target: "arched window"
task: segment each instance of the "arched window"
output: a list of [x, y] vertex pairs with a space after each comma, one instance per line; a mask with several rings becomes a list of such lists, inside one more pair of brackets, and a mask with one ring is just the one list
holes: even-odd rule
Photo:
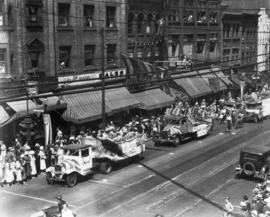
[[148, 14], [147, 17], [146, 32], [148, 34], [150, 34], [152, 31], [152, 24], [153, 18], [152, 14]]
[[134, 18], [134, 14], [132, 13], [131, 12], [128, 16], [128, 34], [132, 34], [133, 32], [133, 28]]
[[142, 32], [143, 34], [143, 27], [144, 15], [143, 14], [139, 14], [138, 16], [137, 23], [137, 33], [141, 34]]

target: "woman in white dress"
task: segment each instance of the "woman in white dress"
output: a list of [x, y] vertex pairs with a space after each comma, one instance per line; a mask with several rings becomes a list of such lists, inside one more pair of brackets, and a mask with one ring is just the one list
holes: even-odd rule
[[6, 182], [10, 187], [14, 182], [14, 168], [13, 163], [15, 162], [10, 162], [9, 164], [8, 161], [5, 165], [6, 178]]
[[15, 163], [15, 167], [16, 181], [18, 183], [23, 184], [23, 178], [22, 176], [23, 168], [20, 162], [21, 161], [17, 159]]
[[36, 162], [35, 155], [34, 157], [35, 152], [33, 150], [29, 152], [30, 161], [31, 171], [31, 175], [32, 177], [36, 177], [37, 175]]
[[46, 169], [46, 156], [44, 151], [44, 147], [42, 146], [41, 145], [39, 153], [40, 159], [40, 171], [44, 173]]

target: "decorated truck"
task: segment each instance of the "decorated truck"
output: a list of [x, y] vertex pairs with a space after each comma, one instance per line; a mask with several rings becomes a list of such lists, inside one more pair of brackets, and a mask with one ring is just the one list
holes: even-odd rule
[[210, 131], [212, 127], [212, 122], [206, 121], [200, 121], [196, 120], [191, 116], [165, 116], [167, 124], [165, 126], [161, 131], [161, 132], [156, 135], [154, 139], [155, 143], [156, 146], [160, 145], [163, 143], [171, 143], [175, 146], [177, 146], [181, 144], [184, 140], [192, 138], [193, 139], [199, 138], [209, 134]]
[[64, 153], [63, 157], [58, 162], [55, 166], [47, 167], [46, 174], [46, 179], [48, 184], [52, 184], [55, 182], [61, 182], [66, 183], [69, 187], [73, 187], [77, 184], [79, 176], [85, 176], [93, 172], [94, 169], [98, 168], [101, 173], [107, 174], [111, 172], [113, 168], [113, 164], [126, 159], [136, 156], [140, 155], [145, 152], [144, 136], [140, 134], [133, 137], [117, 143], [110, 140], [103, 140], [91, 137], [84, 137], [82, 144], [71, 144], [63, 147]]
[[256, 123], [266, 117], [270, 115], [270, 98], [268, 97], [266, 98], [265, 98], [254, 100], [250, 99], [245, 102], [245, 111], [244, 120], [247, 121], [253, 121]]

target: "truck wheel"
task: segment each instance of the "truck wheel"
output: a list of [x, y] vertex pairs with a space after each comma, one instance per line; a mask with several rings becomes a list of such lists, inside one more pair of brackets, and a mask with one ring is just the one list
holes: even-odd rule
[[53, 183], [52, 176], [50, 172], [47, 172], [46, 174], [46, 178], [47, 184], [52, 185]]
[[66, 184], [69, 186], [67, 187], [72, 187], [76, 185], [77, 183], [77, 181], [78, 177], [76, 173], [72, 173], [66, 176]]
[[255, 171], [256, 169], [254, 164], [250, 162], [247, 162], [243, 164], [243, 171], [245, 175], [249, 176], [253, 176], [255, 173]]
[[105, 174], [109, 174], [112, 170], [112, 162], [108, 160], [107, 161], [101, 162], [100, 165], [100, 169], [101, 173]]
[[181, 143], [181, 141], [180, 136], [179, 136], [175, 137], [175, 138], [173, 143], [175, 147], [179, 146]]

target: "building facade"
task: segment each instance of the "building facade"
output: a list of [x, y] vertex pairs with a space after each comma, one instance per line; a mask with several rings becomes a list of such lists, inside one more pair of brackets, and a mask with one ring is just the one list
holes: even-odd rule
[[219, 44], [220, 40], [220, 0], [184, 0], [160, 1], [156, 0], [148, 1], [139, 1], [129, 0], [128, 21], [128, 51], [130, 55], [143, 59], [147, 61], [151, 59], [156, 61], [165, 62], [167, 67], [173, 66], [185, 57], [193, 61], [193, 64], [209, 62], [215, 62], [219, 60], [220, 52]]
[[163, 4], [164, 4], [162, 0], [150, 0], [146, 1], [142, 0], [128, 0], [127, 13], [127, 47], [127, 52], [130, 57], [135, 57], [139, 59], [142, 59], [148, 62], [154, 62], [158, 60], [162, 59], [163, 53], [162, 54], [163, 48], [164, 36], [163, 19], [162, 21], [164, 11], [163, 10]]
[[116, 69], [121, 67], [120, 58], [120, 53], [126, 52], [126, 33], [125, 15], [126, 9], [125, 0], [106, 1], [86, 0], [79, 1], [75, 0], [10, 0], [10, 15], [13, 20], [13, 26], [14, 30], [10, 36], [9, 45], [12, 58], [12, 69], [13, 73], [39, 79], [45, 79], [54, 77], [73, 76], [96, 73], [101, 70], [104, 56], [105, 68], [111, 68]]
[[265, 8], [261, 8], [259, 12], [258, 29], [258, 49], [257, 47], [258, 53], [257, 59], [258, 65], [258, 72], [262, 72], [266, 70], [269, 70], [269, 60], [270, 54], [269, 56], [270, 48], [270, 18], [266, 9]]
[[10, 65], [10, 59], [9, 40], [9, 34], [11, 29], [9, 24], [8, 13], [8, 4], [7, 0], [0, 0], [0, 79], [3, 79], [8, 78], [11, 72]]
[[167, 7], [167, 14], [166, 18], [167, 22], [167, 32], [166, 32], [168, 44], [168, 59], [171, 65], [174, 65], [174, 61], [181, 60], [184, 56], [191, 60], [194, 65], [204, 63], [210, 63], [219, 61], [220, 52], [220, 48], [219, 44], [221, 39], [220, 35], [220, 0], [182, 0], [178, 1], [170, 1]]
[[265, 61], [268, 59], [267, 55], [269, 48], [269, 27], [268, 11], [261, 9], [262, 8], [269, 8], [269, 1], [265, 0], [260, 0], [256, 1], [250, 0], [241, 0], [237, 1], [231, 0], [222, 0], [222, 52], [223, 67], [225, 65], [227, 69], [233, 68], [237, 69], [236, 71], [251, 73], [266, 69], [268, 63], [264, 64], [257, 64]]

